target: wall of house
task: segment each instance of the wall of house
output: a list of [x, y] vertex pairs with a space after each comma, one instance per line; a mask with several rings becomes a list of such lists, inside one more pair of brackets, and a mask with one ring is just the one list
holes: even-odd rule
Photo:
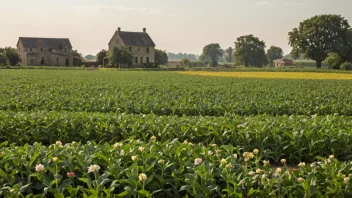
[[[154, 63], [155, 61], [155, 47], [151, 47], [135, 46], [127, 46], [125, 47], [129, 50], [131, 47], [131, 51], [134, 57], [133, 64], [136, 65], [142, 65], [145, 63], [147, 63], [147, 56], [149, 59], [149, 63]], [[149, 48], [149, 52], [148, 53], [147, 48]], [[141, 57], [143, 61], [141, 64]], [[137, 63], [136, 61], [136, 57], [138, 61]]]
[[[73, 58], [68, 56], [52, 55], [54, 54], [46, 53], [42, 53], [44, 54], [36, 55], [27, 55], [25, 59], [23, 59], [22, 63], [23, 65], [32, 66], [42, 66], [40, 65], [47, 66], [66, 66], [66, 60], [68, 60], [68, 66], [72, 66], [73, 64]], [[42, 58], [44, 58], [44, 64], [41, 64]]]

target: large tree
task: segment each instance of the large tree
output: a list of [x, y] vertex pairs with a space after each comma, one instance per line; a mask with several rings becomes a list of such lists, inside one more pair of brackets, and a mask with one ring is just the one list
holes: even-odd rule
[[294, 28], [289, 34], [289, 43], [292, 48], [291, 54], [295, 57], [297, 57], [301, 54], [304, 54], [304, 58], [316, 60], [316, 68], [321, 68], [322, 63], [324, 59], [328, 56], [328, 54], [333, 52], [338, 54], [345, 59], [347, 58], [350, 46], [348, 45], [349, 35], [348, 31], [350, 27], [347, 20], [339, 15], [318, 15], [301, 22], [298, 28]]
[[267, 50], [267, 58], [270, 64], [272, 64], [274, 60], [279, 59], [281, 59], [283, 56], [283, 51], [280, 47], [272, 46]]
[[166, 52], [161, 50], [156, 49], [155, 52], [155, 62], [156, 66], [165, 65], [168, 63], [168, 56]]
[[5, 47], [4, 51], [8, 60], [9, 64], [12, 66], [16, 66], [20, 61], [20, 57], [15, 48], [7, 47]]
[[7, 57], [5, 53], [5, 52], [0, 50], [0, 66], [5, 66], [9, 65], [9, 62]]
[[202, 59], [206, 60], [209, 59], [212, 66], [215, 67], [218, 63], [219, 60], [223, 54], [224, 53], [219, 44], [215, 43], [213, 43], [204, 47], [203, 50]]
[[247, 67], [250, 66], [257, 66], [261, 67], [266, 64], [267, 64], [267, 58], [265, 52], [265, 42], [260, 40], [252, 35], [247, 35], [237, 38], [237, 42], [235, 42], [235, 58], [237, 63], [244, 65]]
[[104, 58], [108, 57], [108, 51], [103, 49], [98, 53], [97, 52], [96, 58], [97, 62], [101, 65], [104, 63], [104, 61], [103, 63]]
[[109, 63], [114, 66], [118, 67], [122, 67], [129, 66], [133, 64], [133, 56], [131, 52], [127, 49], [125, 47], [117, 48], [119, 47], [114, 47], [109, 55]]
[[225, 59], [226, 61], [231, 63], [232, 61], [233, 63], [233, 53], [234, 51], [232, 47], [230, 47], [226, 49], [225, 52]]

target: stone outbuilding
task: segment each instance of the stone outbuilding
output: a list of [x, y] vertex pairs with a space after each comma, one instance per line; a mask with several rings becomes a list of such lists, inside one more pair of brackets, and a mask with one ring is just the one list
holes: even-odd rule
[[22, 65], [29, 66], [72, 66], [73, 64], [72, 46], [68, 38], [42, 38], [24, 37], [20, 37], [17, 44], [17, 52], [21, 58]]
[[293, 66], [293, 61], [289, 59], [278, 59], [273, 61], [273, 66], [276, 67], [291, 66]]
[[110, 51], [115, 47], [120, 47], [118, 48], [124, 47], [128, 49], [132, 54], [134, 58], [133, 62], [133, 66], [138, 67], [144, 66], [146, 64], [154, 64], [155, 62], [155, 44], [149, 35], [146, 31], [146, 28], [143, 28], [143, 32], [135, 32], [121, 31], [121, 28], [118, 28], [118, 29], [114, 34], [109, 43], [109, 51]]

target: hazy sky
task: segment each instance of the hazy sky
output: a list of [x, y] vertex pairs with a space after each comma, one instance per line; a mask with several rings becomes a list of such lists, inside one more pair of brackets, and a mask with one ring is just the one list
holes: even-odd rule
[[195, 53], [200, 54], [205, 45], [211, 43], [219, 43], [223, 49], [232, 46], [237, 37], [248, 34], [253, 34], [266, 42], [267, 47], [274, 45], [282, 47], [285, 53], [289, 53], [290, 49], [288, 45], [287, 34], [293, 28], [298, 26], [300, 21], [317, 14], [340, 14], [350, 21], [352, 26], [352, 0], [212, 0], [11, 0], [1, 0], [0, 13], [0, 47], [9, 46], [15, 47], [19, 37], [51, 37], [70, 38], [73, 48], [84, 54], [96, 54], [99, 50], [108, 48], [108, 43], [117, 28], [121, 27], [123, 31], [141, 31], [145, 27], [159, 49], [171, 52]]

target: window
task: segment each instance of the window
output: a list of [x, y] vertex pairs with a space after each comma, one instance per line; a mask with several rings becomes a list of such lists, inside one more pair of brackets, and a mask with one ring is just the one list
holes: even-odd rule
[[32, 58], [31, 60], [31, 64], [33, 65], [34, 64], [34, 60]]
[[42, 57], [41, 60], [41, 65], [44, 65], [45, 63], [44, 57]]
[[59, 57], [57, 57], [56, 60], [56, 64], [59, 65], [60, 61]]
[[146, 57], [146, 63], [150, 64], [149, 63], [149, 57]]
[[149, 53], [149, 48], [146, 48], [146, 52]]
[[30, 52], [32, 52], [32, 48], [30, 47], [29, 51], [30, 49]]
[[49, 52], [53, 52], [53, 49], [51, 48], [49, 48]]
[[140, 57], [140, 63], [143, 63], [143, 57]]
[[140, 49], [137, 50], [140, 51]]
[[64, 50], [65, 54], [67, 51], [67, 49], [65, 47]]
[[130, 53], [132, 50], [132, 48], [130, 46], [129, 49]]
[[138, 61], [138, 57], [135, 57], [135, 62], [137, 65]]
[[41, 52], [44, 52], [44, 48], [42, 46], [41, 48]]

